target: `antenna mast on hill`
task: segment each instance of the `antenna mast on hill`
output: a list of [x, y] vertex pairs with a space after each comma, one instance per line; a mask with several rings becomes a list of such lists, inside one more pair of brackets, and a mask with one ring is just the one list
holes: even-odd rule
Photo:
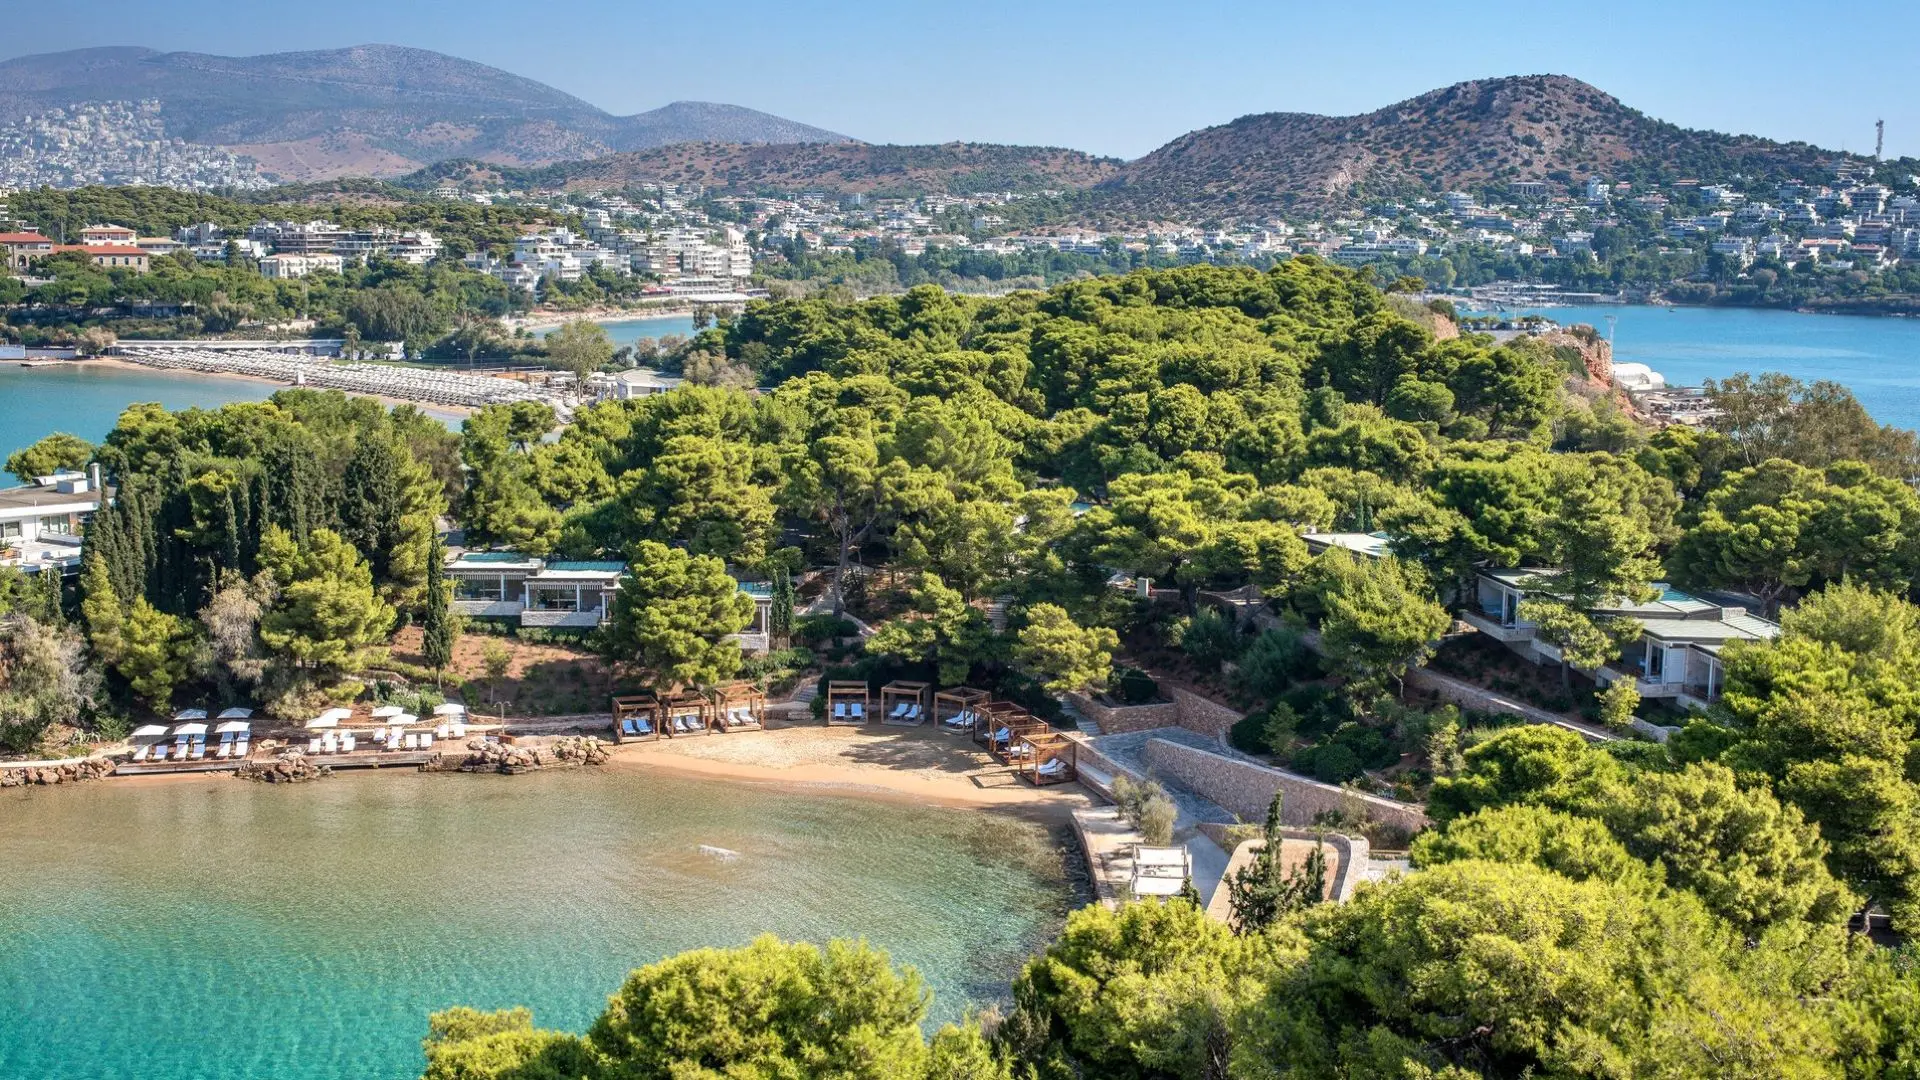
[[1883, 144], [1884, 136], [1884, 119], [1880, 119], [1876, 121], [1876, 140], [1874, 157], [1877, 162], [1882, 159]]

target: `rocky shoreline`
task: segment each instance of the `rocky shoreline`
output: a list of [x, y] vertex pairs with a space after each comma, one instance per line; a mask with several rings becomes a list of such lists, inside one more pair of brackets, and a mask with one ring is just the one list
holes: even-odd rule
[[422, 767], [423, 771], [473, 772], [490, 772], [513, 775], [554, 766], [604, 764], [608, 759], [608, 752], [599, 739], [591, 736], [562, 736], [545, 746], [524, 746], [477, 740], [468, 743], [466, 755], [444, 754]]
[[0, 788], [27, 786], [44, 786], [104, 779], [115, 772], [115, 762], [105, 758], [85, 758], [72, 761], [33, 767], [0, 769]]

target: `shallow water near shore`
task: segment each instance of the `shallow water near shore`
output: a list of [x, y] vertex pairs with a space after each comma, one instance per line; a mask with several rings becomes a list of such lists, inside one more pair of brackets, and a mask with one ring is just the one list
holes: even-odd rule
[[398, 1078], [418, 1076], [427, 1013], [459, 1003], [488, 1009], [526, 1003], [540, 1025], [583, 1031], [629, 969], [688, 948], [742, 944], [761, 931], [800, 941], [863, 936], [920, 970], [936, 993], [936, 1021], [1003, 997], [1019, 965], [1058, 930], [1070, 900], [1042, 826], [1007, 815], [687, 779], [642, 769], [500, 777], [349, 774], [289, 789], [222, 779], [175, 782], [114, 782], [0, 793], [0, 1072], [6, 1078]]

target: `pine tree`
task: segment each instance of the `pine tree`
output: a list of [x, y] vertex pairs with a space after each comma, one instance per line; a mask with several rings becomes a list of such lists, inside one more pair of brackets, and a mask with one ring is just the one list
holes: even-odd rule
[[444, 573], [444, 547], [436, 535], [432, 546], [425, 587], [426, 597], [422, 623], [423, 642], [422, 651], [427, 664], [436, 672], [436, 681], [451, 662], [459, 633], [457, 621], [450, 609], [449, 586]]
[[1323, 902], [1326, 898], [1325, 879], [1327, 868], [1324, 843], [1318, 840], [1302, 866], [1289, 874], [1284, 868], [1283, 857], [1282, 793], [1275, 792], [1263, 829], [1264, 843], [1252, 862], [1226, 879], [1232, 922], [1237, 932], [1245, 934], [1257, 933], [1295, 911]]

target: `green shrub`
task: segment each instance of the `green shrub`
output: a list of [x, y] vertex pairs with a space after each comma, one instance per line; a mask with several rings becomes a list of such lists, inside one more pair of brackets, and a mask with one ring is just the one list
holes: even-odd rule
[[1242, 637], [1232, 621], [1209, 607], [1190, 617], [1177, 620], [1170, 629], [1169, 639], [1198, 666], [1206, 670], [1217, 670], [1224, 663], [1238, 659], [1243, 649]]
[[1239, 659], [1236, 680], [1242, 690], [1255, 698], [1270, 700], [1284, 691], [1297, 680], [1315, 677], [1318, 673], [1317, 659], [1297, 632], [1288, 628], [1266, 630], [1252, 640]]
[[852, 637], [858, 633], [858, 625], [849, 619], [829, 614], [816, 614], [802, 617], [795, 620], [791, 637], [794, 641], [810, 647], [839, 638]]
[[1245, 753], [1257, 755], [1267, 752], [1268, 746], [1265, 734], [1268, 714], [1257, 712], [1248, 715], [1233, 725], [1228, 734], [1228, 741], [1232, 747]]
[[1325, 783], [1344, 783], [1360, 776], [1364, 772], [1361, 760], [1351, 749], [1341, 743], [1330, 743], [1317, 749], [1312, 761], [1312, 776]]
[[1122, 702], [1129, 705], [1143, 704], [1155, 700], [1159, 694], [1157, 682], [1145, 672], [1136, 668], [1125, 668], [1120, 671], [1114, 681], [1115, 690]]
[[1333, 737], [1331, 745], [1346, 747], [1363, 766], [1369, 768], [1383, 768], [1397, 761], [1399, 754], [1395, 746], [1385, 733], [1377, 728], [1350, 721], [1340, 725]]

